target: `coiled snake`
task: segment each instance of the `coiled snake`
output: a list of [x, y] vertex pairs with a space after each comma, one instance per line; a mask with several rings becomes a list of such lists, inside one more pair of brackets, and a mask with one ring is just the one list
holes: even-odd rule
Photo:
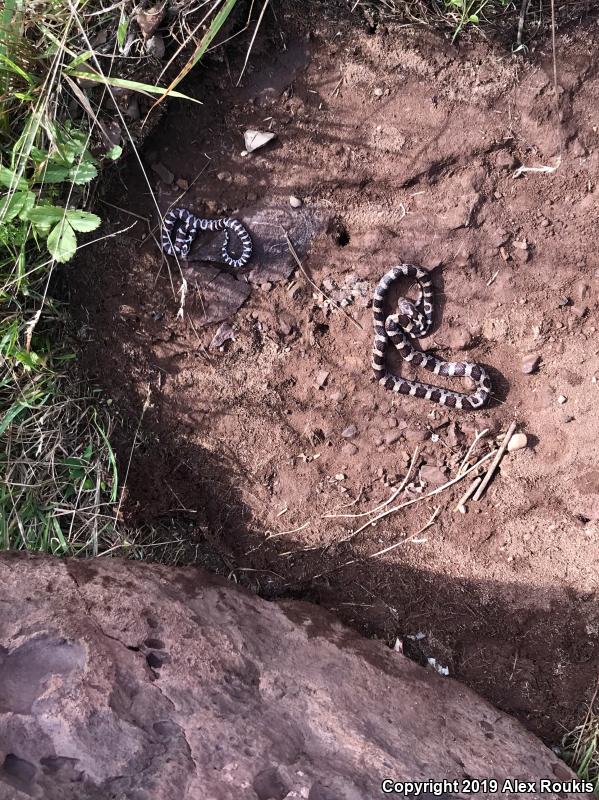
[[[175, 208], [167, 213], [163, 220], [162, 233], [162, 248], [167, 255], [176, 255], [182, 258], [186, 258], [199, 231], [225, 231], [225, 240], [222, 250], [222, 258], [225, 264], [235, 268], [243, 268], [249, 261], [253, 252], [252, 241], [249, 233], [239, 220], [227, 217], [218, 219], [207, 219], [196, 216], [186, 209], [182, 208]], [[234, 258], [229, 251], [230, 235], [229, 231], [233, 231], [242, 245], [242, 252], [239, 258]]]
[[[376, 287], [373, 300], [374, 341], [372, 367], [380, 384], [392, 391], [429, 400], [451, 408], [468, 410], [481, 408], [487, 401], [491, 392], [491, 382], [486, 372], [480, 365], [469, 362], [454, 362], [444, 361], [430, 354], [416, 350], [409, 339], [423, 337], [429, 332], [433, 321], [433, 288], [428, 272], [418, 267], [407, 264], [400, 264], [386, 273]], [[438, 375], [452, 377], [470, 377], [479, 387], [471, 394], [459, 393], [431, 385], [398, 377], [389, 372], [385, 364], [386, 352], [389, 342], [393, 344], [405, 361], [420, 366]], [[384, 310], [386, 297], [391, 285], [402, 277], [415, 278], [419, 288], [419, 299], [414, 303], [403, 297], [398, 299], [397, 314], [387, 315]]]

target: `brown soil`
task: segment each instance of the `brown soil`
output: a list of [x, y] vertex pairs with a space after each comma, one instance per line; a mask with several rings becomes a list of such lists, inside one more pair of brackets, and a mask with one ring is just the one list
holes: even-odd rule
[[[85, 251], [73, 274], [85, 365], [124, 417], [121, 473], [125, 472], [134, 431], [149, 387], [151, 401], [132, 458], [123, 513], [131, 525], [167, 523], [190, 542], [186, 555], [251, 585], [266, 596], [299, 596], [319, 601], [359, 630], [395, 642], [421, 661], [433, 656], [456, 676], [553, 743], [579, 719], [594, 687], [599, 663], [597, 581], [599, 518], [597, 307], [599, 260], [596, 244], [599, 148], [599, 25], [594, 23], [558, 40], [559, 113], [556, 107], [550, 46], [539, 48], [530, 64], [479, 43], [462, 53], [428, 33], [390, 28], [368, 36], [331, 7], [332, 20], [306, 13], [302, 21], [279, 12], [279, 28], [264, 31], [240, 88], [234, 86], [244, 56], [241, 51], [196, 72], [184, 89], [202, 98], [203, 106], [172, 102], [168, 116], [146, 144], [146, 167], [163, 211], [177, 194], [148, 167], [157, 160], [179, 179], [197, 180], [179, 204], [208, 215], [242, 208], [246, 218], [267, 203], [287, 207], [290, 193], [304, 199], [303, 213], [330, 219], [329, 232], [316, 237], [304, 264], [314, 282], [337, 300], [356, 289], [346, 314], [327, 304], [298, 270], [287, 280], [261, 280], [261, 265], [254, 262], [250, 296], [232, 319], [235, 339], [208, 350], [218, 325], [205, 325], [205, 297], [193, 289], [194, 262], [187, 269], [190, 287], [183, 319], [177, 319], [179, 274], [171, 262], [172, 277], [143, 222], [110, 208], [109, 231], [136, 222], [134, 230]], [[422, 347], [487, 365], [494, 381], [495, 399], [483, 412], [462, 413], [385, 392], [370, 377], [371, 312], [367, 302], [382, 272], [403, 259], [431, 268], [438, 294], [435, 331]], [[350, 505], [349, 512], [361, 513], [385, 499], [419, 443], [422, 463], [455, 470], [476, 430], [504, 431], [514, 418], [529, 435], [530, 446], [507, 457], [485, 497], [464, 515], [452, 511], [465, 483], [392, 516], [344, 543], [359, 520], [322, 518], [322, 513]], [[157, 222], [146, 182], [132, 158], [122, 168], [106, 201]], [[245, 128], [274, 129], [277, 143], [248, 157], [241, 156]], [[437, 506], [441, 510], [433, 527], [382, 557], [366, 557], [420, 530]], [[542, 358], [537, 372], [523, 375], [521, 361], [529, 353]], [[551, 173], [512, 174], [517, 165], [558, 167]], [[357, 434], [349, 441], [340, 434], [353, 424]]]

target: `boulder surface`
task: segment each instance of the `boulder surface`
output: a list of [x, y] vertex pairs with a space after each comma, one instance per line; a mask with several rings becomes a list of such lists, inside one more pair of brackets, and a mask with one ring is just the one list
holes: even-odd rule
[[[417, 795], [384, 794], [382, 781], [448, 780], [491, 779], [523, 779], [536, 782], [533, 793], [516, 790], [502, 796], [557, 797], [557, 791], [540, 792], [540, 779], [566, 782], [575, 776], [547, 747], [513, 720], [458, 683], [423, 668], [378, 642], [361, 638], [318, 607], [295, 601], [268, 603], [224, 580], [196, 568], [171, 568], [106, 558], [83, 562], [9, 553], [0, 556], [0, 800], [271, 800], [354, 800]], [[437, 796], [466, 796], [460, 783]], [[478, 797], [501, 794], [482, 790]], [[432, 797], [430, 786], [419, 797]], [[570, 790], [569, 797], [585, 796]]]

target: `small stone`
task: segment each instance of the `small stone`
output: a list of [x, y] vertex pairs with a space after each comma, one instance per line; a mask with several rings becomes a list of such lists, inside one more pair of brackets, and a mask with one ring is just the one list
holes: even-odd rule
[[169, 185], [173, 183], [174, 179], [174, 175], [165, 165], [160, 162], [156, 162], [151, 165], [152, 170], [156, 173], [163, 182]]
[[341, 433], [342, 438], [350, 439], [355, 437], [357, 433], [357, 427], [353, 424], [348, 425]]
[[587, 314], [588, 310], [588, 306], [577, 306], [573, 305], [571, 308], [571, 313], [579, 319], [583, 318]]
[[279, 328], [281, 332], [285, 337], [291, 334], [295, 326], [295, 321], [288, 313], [284, 312], [279, 316]]
[[540, 356], [534, 353], [522, 357], [521, 370], [523, 374], [530, 374], [534, 373], [537, 369], [540, 361]]
[[346, 479], [346, 475], [343, 473], [339, 473], [334, 476], [334, 477], [336, 481], [340, 482], [345, 480]]
[[340, 390], [332, 391], [329, 395], [329, 399], [333, 402], [337, 403], [342, 401], [346, 398], [344, 397], [346, 396], [344, 392]]
[[503, 151], [497, 154], [495, 163], [498, 170], [510, 170], [515, 169], [517, 165], [517, 161], [511, 153]]
[[346, 442], [341, 449], [341, 452], [345, 455], [350, 456], [354, 456], [358, 452], [358, 448], [352, 442]]
[[541, 227], [545, 227], [543, 228], [549, 227], [551, 223], [550, 222], [548, 219], [544, 218], [543, 218], [540, 223]]
[[521, 263], [525, 263], [529, 260], [530, 256], [530, 252], [527, 250], [520, 250], [516, 249], [514, 252], [515, 259]]
[[433, 465], [423, 465], [420, 470], [420, 478], [430, 486], [440, 486], [446, 481], [446, 475], [444, 469]]
[[187, 191], [189, 187], [189, 183], [186, 179], [180, 178], [179, 177], [176, 181], [177, 186], [181, 189], [185, 191]]
[[222, 171], [217, 174], [217, 179], [222, 182], [226, 182], [228, 183], [232, 182], [232, 175], [230, 172], [226, 171]]
[[523, 433], [514, 433], [511, 437], [507, 447], [508, 452], [512, 452], [526, 447], [528, 443], [527, 435]]
[[226, 341], [234, 339], [234, 330], [232, 326], [229, 322], [225, 321], [220, 325], [211, 341], [209, 345], [209, 349], [216, 349], [222, 346]]
[[571, 415], [567, 414], [563, 416], [563, 422], [567, 424], [568, 423], [572, 422], [575, 418]]
[[271, 291], [273, 287], [273, 284], [268, 281], [263, 283], [260, 286], [261, 290], [267, 292]]
[[384, 438], [385, 444], [390, 445], [396, 443], [400, 439], [402, 435], [402, 431], [398, 429], [394, 429], [386, 432]]
[[558, 396], [557, 401], [559, 404], [565, 404], [567, 401], [567, 397], [563, 395], [559, 395], [561, 396]]
[[526, 240], [513, 240], [512, 243], [513, 247], [520, 250], [527, 250], [528, 248], [528, 244]]
[[248, 153], [251, 153], [258, 149], [263, 147], [277, 137], [276, 134], [272, 132], [266, 132], [249, 129], [244, 134], [244, 138], [245, 148]]
[[377, 87], [373, 90], [373, 94], [377, 97], [382, 97], [384, 93], [384, 92], [383, 88], [379, 87]]
[[205, 202], [206, 212], [206, 213], [211, 214], [217, 214], [218, 212], [218, 203], [213, 200], [209, 200]]
[[160, 35], [156, 34], [146, 40], [145, 47], [148, 54], [158, 59], [163, 59], [165, 52], [165, 43], [163, 38]]
[[429, 430], [408, 429], [404, 431], [404, 435], [407, 441], [411, 443], [417, 443], [426, 441], [429, 437]]
[[558, 302], [558, 307], [560, 308], [567, 307], [571, 302], [570, 298], [566, 296], [561, 296]]
[[328, 379], [330, 372], [325, 370], [322, 370], [317, 373], [316, 378], [316, 385], [320, 388], [324, 387]]
[[302, 206], [303, 205], [303, 201], [299, 198], [295, 196], [291, 195], [289, 197], [289, 205], [293, 208], [298, 208]]

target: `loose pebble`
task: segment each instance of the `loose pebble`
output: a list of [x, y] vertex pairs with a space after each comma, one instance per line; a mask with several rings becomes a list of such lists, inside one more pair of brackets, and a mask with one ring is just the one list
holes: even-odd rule
[[512, 243], [513, 247], [520, 250], [527, 250], [528, 248], [528, 244], [526, 240], [513, 240]]
[[373, 94], [377, 97], [382, 97], [384, 93], [384, 92], [383, 88], [379, 87], [376, 87], [373, 92]]
[[267, 281], [267, 282], [262, 283], [260, 287], [262, 291], [268, 292], [272, 290], [273, 286], [273, 284], [272, 283]]
[[393, 444], [399, 440], [402, 436], [402, 432], [398, 429], [394, 429], [386, 432], [385, 435], [384, 440], [387, 445]]
[[319, 388], [323, 388], [326, 383], [330, 373], [326, 370], [322, 370], [317, 373], [316, 378], [316, 384]]
[[343, 455], [350, 456], [354, 456], [358, 452], [358, 448], [352, 442], [347, 442], [342, 446], [341, 451]]
[[522, 373], [526, 374], [530, 374], [534, 373], [537, 369], [540, 361], [540, 356], [534, 353], [525, 356], [522, 358], [521, 369]]
[[355, 437], [357, 433], [357, 427], [353, 424], [351, 424], [342, 431], [341, 436], [348, 439]]
[[574, 421], [575, 418], [571, 415], [567, 414], [566, 416], [565, 414], [563, 420], [566, 424], [571, 422]]
[[559, 395], [561, 396], [558, 396], [557, 401], [559, 404], [565, 404], [567, 401], [567, 397], [563, 395]]
[[334, 476], [334, 477], [336, 481], [340, 482], [345, 480], [346, 479], [346, 475], [343, 473], [339, 473]]
[[245, 150], [249, 153], [251, 153], [258, 149], [263, 147], [277, 137], [276, 134], [272, 132], [266, 132], [249, 129], [244, 134], [244, 138]]
[[420, 477], [430, 486], [440, 486], [445, 482], [446, 478], [445, 470], [434, 465], [423, 465], [420, 470]]
[[189, 189], [189, 183], [186, 179], [180, 178], [179, 177], [176, 181], [177, 186], [181, 189], [185, 191]]
[[302, 206], [303, 205], [303, 201], [299, 198], [295, 196], [291, 195], [289, 198], [289, 205], [293, 208], [298, 208]]
[[426, 441], [429, 437], [429, 431], [425, 430], [408, 429], [404, 431], [404, 435], [407, 441], [411, 443], [417, 443]]
[[232, 175], [230, 172], [226, 171], [222, 171], [217, 174], [217, 179], [222, 182], [225, 182], [230, 183], [232, 180]]
[[528, 443], [528, 439], [526, 434], [522, 433], [514, 433], [511, 437], [507, 447], [508, 452], [512, 452], [526, 447]]

